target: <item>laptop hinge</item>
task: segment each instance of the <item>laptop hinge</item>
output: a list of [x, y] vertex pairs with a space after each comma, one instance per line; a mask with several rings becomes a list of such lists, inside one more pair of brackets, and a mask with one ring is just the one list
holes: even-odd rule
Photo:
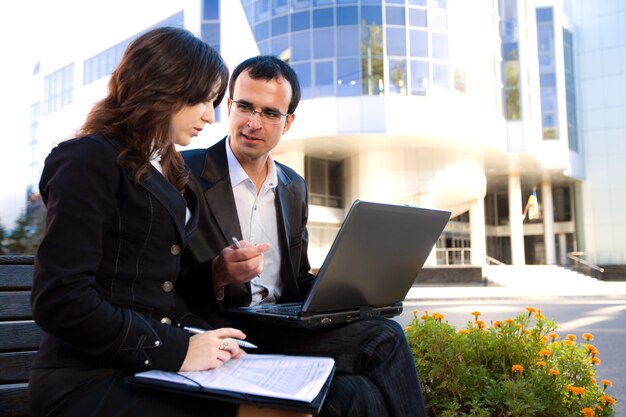
[[372, 317], [372, 307], [370, 306], [360, 306], [359, 309], [359, 314], [361, 319], [365, 318], [369, 318]]

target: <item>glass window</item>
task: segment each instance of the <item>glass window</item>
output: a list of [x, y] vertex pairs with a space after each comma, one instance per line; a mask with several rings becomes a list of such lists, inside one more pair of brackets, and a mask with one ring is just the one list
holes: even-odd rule
[[288, 16], [283, 16], [272, 19], [271, 28], [272, 36], [275, 36], [284, 34], [288, 32]]
[[313, 15], [313, 27], [316, 28], [325, 27], [329, 27], [334, 25], [334, 15], [333, 17], [334, 9], [332, 8], [325, 8], [321, 9], [314, 10]]
[[449, 56], [448, 47], [448, 38], [447, 34], [432, 33], [432, 58], [438, 59], [447, 60]]
[[308, 99], [313, 97], [312, 90], [311, 63], [307, 62], [305, 63], [297, 63], [292, 65], [292, 66], [298, 77], [301, 89], [301, 95], [302, 99]]
[[395, 56], [406, 56], [406, 37], [404, 28], [392, 28], [387, 28], [386, 32], [387, 54]]
[[384, 63], [382, 57], [371, 57], [363, 56], [362, 58], [361, 65], [363, 77], [363, 95], [381, 95], [384, 91]]
[[311, 59], [311, 31], [304, 31], [302, 32], [292, 33], [291, 36], [291, 57], [294, 62], [300, 61], [307, 60]]
[[356, 6], [346, 6], [344, 7], [337, 7], [337, 25], [354, 25], [358, 24], [358, 10]]
[[541, 106], [542, 112], [555, 111], [557, 108], [557, 104], [556, 89], [545, 89], [541, 88]]
[[334, 95], [334, 85], [333, 62], [316, 62], [315, 65], [315, 84], [314, 93], [315, 97], [332, 96]]
[[445, 64], [433, 63], [432, 67], [433, 79], [433, 84], [436, 86], [448, 89], [450, 88], [450, 74], [449, 65]]
[[360, 58], [337, 58], [337, 96], [357, 96], [361, 94]]
[[410, 48], [409, 52], [411, 57], [419, 57], [428, 58], [428, 32], [421, 30], [409, 30], [409, 44]]
[[337, 0], [337, 4], [357, 4], [358, 2], [358, 0]]
[[220, 23], [203, 23], [201, 26], [201, 30], [202, 38], [205, 42], [211, 45], [220, 45]]
[[203, 20], [219, 20], [219, 0], [203, 0]]
[[429, 27], [433, 30], [447, 30], [447, 14], [445, 10], [433, 9], [429, 9], [428, 13], [428, 17]]
[[447, 0], [428, 0], [428, 4], [430, 7], [439, 8], [447, 8]]
[[273, 10], [273, 15], [275, 16], [286, 13], [289, 11], [289, 0], [272, 0]]
[[429, 85], [429, 66], [427, 61], [420, 61], [412, 60], [410, 64], [411, 82], [411, 94], [416, 95], [424, 95]]
[[413, 8], [409, 10], [409, 25], [419, 27], [428, 27], [427, 17], [427, 13], [425, 9], [419, 9]]
[[319, 6], [334, 5], [334, 1], [336, 0], [314, 0], [314, 6]]
[[383, 0], [361, 0], [361, 4], [365, 5], [366, 4], [374, 4], [381, 5], [382, 1]]
[[256, 25], [254, 30], [255, 36], [255, 38], [257, 42], [265, 40], [269, 37], [269, 24], [268, 20], [263, 22]]
[[271, 45], [270, 53], [273, 55], [280, 56], [288, 50], [289, 44], [287, 35], [284, 35], [270, 39]]
[[73, 101], [73, 71], [74, 65], [73, 63], [52, 73], [44, 78], [44, 115], [60, 109], [72, 103]]
[[370, 26], [361, 26], [361, 34], [362, 38], [361, 45], [363, 49], [362, 54], [363, 56], [383, 55], [383, 47], [382, 26], [377, 26], [372, 25]]
[[291, 14], [291, 30], [296, 31], [308, 29], [310, 28], [310, 11], [306, 11], [304, 12], [300, 12]]
[[405, 7], [387, 6], [386, 9], [386, 18], [387, 24], [392, 25], [400, 25], [404, 26], [406, 24], [405, 17]]
[[549, 74], [540, 74], [540, 85], [541, 89], [552, 87], [556, 87], [556, 75], [553, 73]]
[[405, 1], [403, 0], [386, 0], [386, 3], [389, 4], [400, 4], [404, 5]]
[[426, 6], [426, 0], [408, 0], [408, 3], [412, 5], [415, 5]]
[[292, 6], [294, 10], [300, 10], [307, 9], [311, 7], [311, 0], [291, 0]]
[[334, 44], [335, 46], [334, 37], [334, 31], [332, 27], [327, 29], [318, 29], [313, 31], [313, 56], [315, 59], [324, 58], [328, 58], [335, 56]]
[[382, 25], [382, 8], [379, 6], [361, 6], [361, 22], [369, 25], [373, 24], [374, 25]]
[[337, 56], [341, 56], [345, 57], [350, 56], [360, 56], [360, 49], [361, 45], [360, 40], [360, 32], [358, 27], [337, 27]]
[[268, 19], [270, 16], [269, 0], [257, 0], [255, 3], [255, 21], [258, 22], [258, 21]]
[[406, 59], [389, 59], [389, 87], [388, 91], [391, 93], [406, 95], [407, 93], [407, 76]]
[[539, 22], [548, 22], [552, 23], [553, 17], [553, 11], [552, 7], [542, 7], [536, 9], [536, 20]]
[[270, 45], [268, 40], [264, 40], [266, 41], [257, 42], [257, 46], [258, 44], [260, 54], [264, 55], [271, 54], [270, 49]]

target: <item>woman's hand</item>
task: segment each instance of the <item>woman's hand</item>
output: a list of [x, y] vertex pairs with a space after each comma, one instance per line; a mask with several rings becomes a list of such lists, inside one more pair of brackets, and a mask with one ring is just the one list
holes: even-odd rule
[[208, 331], [204, 333], [191, 336], [187, 353], [184, 361], [181, 367], [180, 371], [194, 371], [220, 367], [226, 362], [231, 359], [240, 357], [244, 352], [235, 341], [228, 338], [245, 339], [245, 334], [238, 329], [230, 328], [220, 328], [220, 329]]

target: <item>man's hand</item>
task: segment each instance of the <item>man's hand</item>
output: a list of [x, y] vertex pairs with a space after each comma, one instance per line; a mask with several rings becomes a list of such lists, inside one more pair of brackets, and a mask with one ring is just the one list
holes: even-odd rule
[[263, 253], [270, 249], [269, 243], [255, 245], [243, 240], [239, 242], [241, 247], [237, 248], [234, 244], [223, 249], [221, 253], [213, 260], [212, 266], [214, 294], [219, 301], [224, 298], [224, 286], [231, 284], [242, 284], [248, 282], [261, 273], [263, 269]]

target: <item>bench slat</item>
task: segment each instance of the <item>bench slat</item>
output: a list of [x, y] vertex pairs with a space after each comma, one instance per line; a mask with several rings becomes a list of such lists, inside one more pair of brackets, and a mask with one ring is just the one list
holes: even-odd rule
[[40, 344], [41, 338], [41, 331], [34, 321], [30, 320], [25, 320], [21, 321], [0, 322], [0, 352], [15, 351], [21, 351], [36, 350]]
[[19, 383], [24, 383], [28, 382], [30, 370], [36, 353], [35, 351], [31, 351], [27, 352], [20, 352], [0, 353], [0, 384]]
[[0, 385], [0, 398], [1, 410], [0, 412], [3, 417], [23, 417], [28, 416], [28, 384], [24, 383], [15, 384]]
[[32, 315], [30, 304], [30, 291], [14, 291], [12, 292], [0, 292], [0, 320], [11, 320], [30, 319]]
[[30, 290], [32, 285], [34, 266], [32, 265], [26, 265], [0, 264], [0, 291], [15, 290]]

